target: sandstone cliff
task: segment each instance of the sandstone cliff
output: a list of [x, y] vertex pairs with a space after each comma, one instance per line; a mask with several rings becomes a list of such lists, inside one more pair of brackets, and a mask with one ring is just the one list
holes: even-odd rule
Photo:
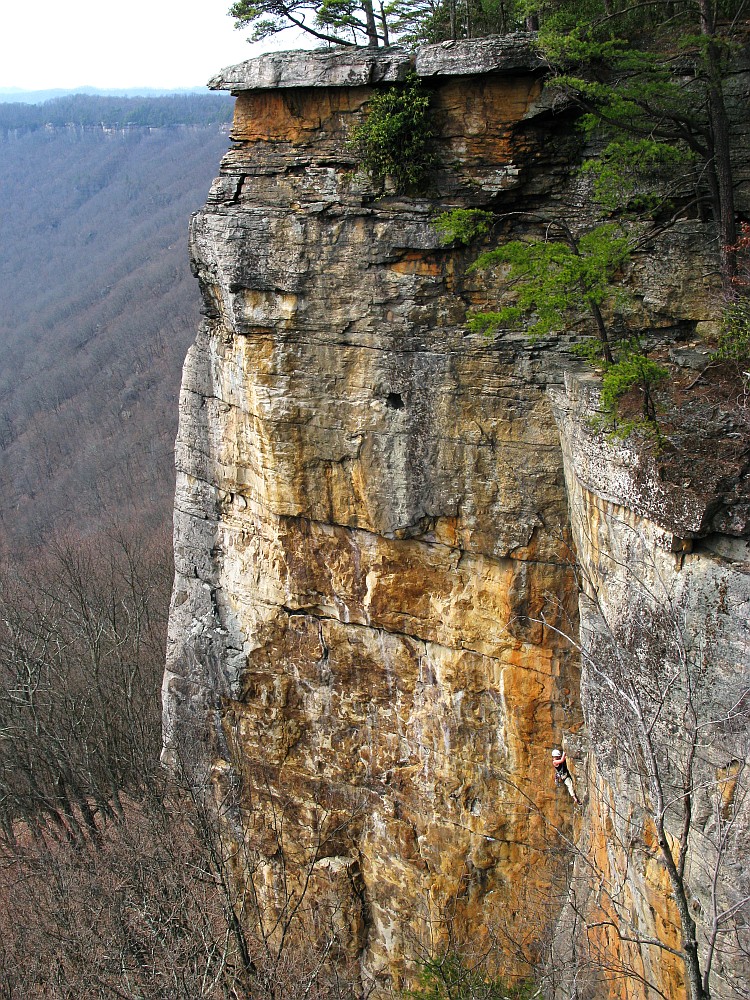
[[[597, 400], [586, 380], [568, 376], [565, 389], [550, 392], [561, 439], [580, 582], [581, 699], [585, 718], [586, 782], [590, 797], [570, 891], [570, 908], [588, 914], [588, 958], [618, 971], [633, 970], [672, 998], [685, 995], [683, 963], [663, 948], [637, 946], [637, 941], [657, 939], [673, 948], [681, 948], [676, 897], [659, 849], [657, 823], [663, 809], [666, 835], [675, 858], [684, 822], [689, 826], [685, 866], [686, 901], [704, 944], [715, 930], [721, 943], [713, 958], [713, 996], [742, 996], [747, 973], [744, 932], [735, 935], [725, 914], [748, 909], [748, 853], [746, 844], [750, 817], [745, 775], [748, 747], [748, 674], [750, 655], [750, 552], [745, 509], [729, 509], [715, 483], [692, 482], [693, 469], [683, 465], [681, 482], [671, 484], [660, 477], [653, 457], [632, 446], [604, 440], [592, 427]], [[613, 995], [629, 996], [623, 983], [612, 987]], [[742, 490], [748, 495], [746, 470]]]
[[[524, 973], [549, 949], [558, 919], [570, 945], [576, 938], [566, 912], [587, 861], [570, 868], [578, 843], [611, 883], [617, 867], [641, 936], [654, 936], [673, 920], [651, 851], [627, 851], [628, 836], [647, 837], [648, 817], [634, 772], [611, 749], [624, 715], [601, 691], [595, 635], [633, 649], [631, 612], [645, 544], [660, 583], [689, 619], [688, 631], [711, 663], [712, 714], [720, 714], [748, 678], [747, 555], [729, 534], [746, 537], [746, 520], [729, 516], [674, 525], [674, 512], [637, 495], [631, 468], [620, 476], [591, 427], [568, 374], [579, 369], [566, 337], [532, 345], [518, 335], [488, 341], [465, 330], [466, 309], [496, 300], [496, 278], [466, 273], [467, 252], [442, 247], [431, 222], [438, 210], [458, 206], [520, 206], [551, 213], [560, 202], [585, 212], [586, 193], [570, 170], [579, 145], [568, 114], [552, 107], [528, 39], [517, 37], [429, 47], [416, 54], [416, 69], [431, 92], [439, 158], [429, 196], [411, 199], [379, 193], [357, 171], [347, 138], [374, 89], [404, 78], [415, 58], [404, 50], [272, 54], [229, 69], [213, 83], [237, 93], [233, 140], [205, 208], [193, 221], [190, 249], [205, 301], [205, 321], [186, 361], [181, 400], [175, 528], [176, 575], [164, 693], [166, 757], [208, 766], [225, 822], [238, 846], [235, 878], [250, 885], [263, 913], [282, 916], [291, 891], [303, 895], [313, 937], [333, 930], [339, 956], [357, 961], [364, 976], [397, 983], [424, 949], [497, 943], [500, 964]], [[716, 314], [690, 230], [677, 228], [637, 262], [632, 279], [649, 276], [631, 323], [693, 333]], [[627, 954], [605, 929], [596, 932], [606, 960], [629, 962], [663, 985], [680, 973], [643, 946]], [[550, 749], [565, 742], [587, 805], [580, 814], [551, 781]], [[717, 624], [710, 637], [692, 624], [704, 616]], [[711, 752], [713, 770], [741, 765]], [[739, 468], [731, 486], [740, 497], [747, 484]], [[707, 535], [700, 547], [671, 543]]]

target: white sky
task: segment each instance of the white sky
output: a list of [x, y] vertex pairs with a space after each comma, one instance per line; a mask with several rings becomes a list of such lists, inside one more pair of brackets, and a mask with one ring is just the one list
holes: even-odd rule
[[152, 87], [169, 88], [201, 86], [222, 68], [273, 48], [301, 48], [300, 39], [290, 32], [251, 46], [247, 42], [250, 32], [238, 32], [227, 12], [233, 0], [127, 0], [123, 3], [91, 0], [0, 0], [0, 87], [16, 87], [30, 90], [87, 86], [102, 88]]

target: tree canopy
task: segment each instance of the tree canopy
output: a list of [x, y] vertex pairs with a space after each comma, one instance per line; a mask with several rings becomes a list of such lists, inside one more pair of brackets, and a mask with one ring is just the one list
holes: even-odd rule
[[504, 34], [524, 26], [525, 16], [521, 0], [389, 0], [295, 0], [236, 0], [229, 12], [239, 28], [252, 27], [252, 40], [260, 40], [291, 28], [300, 29], [325, 43], [349, 45], [365, 44], [369, 46], [388, 45], [395, 41], [410, 43], [426, 43], [459, 38], [479, 37], [497, 33]]
[[355, 45], [364, 43], [370, 46], [387, 45], [390, 41], [384, 5], [380, 4], [377, 18], [372, 0], [237, 0], [230, 9], [231, 16], [235, 18], [237, 27], [253, 26], [252, 40], [260, 40], [290, 28], [300, 29], [324, 42], [341, 45]]
[[627, 4], [618, 9], [606, 1], [601, 9], [596, 1], [591, 12], [583, 18], [574, 4], [563, 4], [543, 21], [539, 41], [548, 59], [556, 88], [583, 112], [582, 126], [605, 143], [599, 156], [589, 165], [597, 178], [597, 193], [608, 209], [653, 211], [653, 194], [676, 196], [678, 213], [710, 214], [716, 225], [716, 237], [726, 283], [730, 284], [735, 267], [733, 248], [738, 238], [725, 80], [728, 63], [747, 24], [742, 20], [743, 0], [705, 1], [675, 5], [665, 3]]

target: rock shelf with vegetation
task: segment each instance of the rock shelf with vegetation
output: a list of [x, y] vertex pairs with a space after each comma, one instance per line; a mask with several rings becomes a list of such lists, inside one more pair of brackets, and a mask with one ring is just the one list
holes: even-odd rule
[[[629, 196], [648, 200], [645, 213], [604, 206], [588, 163], [601, 157], [607, 137], [576, 124], [598, 99], [570, 72], [554, 74], [530, 34], [425, 45], [414, 54], [398, 47], [273, 54], [224, 70], [213, 84], [237, 95], [231, 147], [190, 235], [206, 318], [184, 366], [178, 438], [174, 586], [164, 698], [165, 761], [213, 788], [237, 919], [248, 929], [247, 980], [293, 965], [319, 989], [378, 990], [408, 985], [421, 963], [437, 996], [452, 996], [461, 968], [468, 996], [502, 975], [508, 996], [531, 982], [548, 997], [747, 996], [749, 573], [747, 376], [741, 350], [720, 350], [731, 290], [742, 286], [745, 262], [737, 218], [748, 217], [746, 63], [738, 48], [723, 91], [733, 145], [732, 220], [727, 229], [723, 180], [704, 195], [700, 152], [683, 164], [667, 209], [645, 167]], [[600, 293], [585, 283], [535, 341], [524, 332], [541, 305], [521, 301], [497, 246], [546, 239], [562, 218], [579, 256], [582, 236], [609, 220], [628, 228], [629, 243]], [[427, 156], [419, 178], [361, 166], [363, 130], [380, 96], [413, 85], [428, 95]], [[643, 414], [643, 382], [635, 378], [602, 410], [601, 383], [632, 340], [662, 371]], [[482, 212], [489, 225], [447, 242], [437, 217], [457, 209]], [[564, 746], [583, 807], [554, 785], [550, 751]], [[579, 350], [601, 321], [609, 332], [612, 358]], [[488, 337], [466, 316], [494, 314]]]

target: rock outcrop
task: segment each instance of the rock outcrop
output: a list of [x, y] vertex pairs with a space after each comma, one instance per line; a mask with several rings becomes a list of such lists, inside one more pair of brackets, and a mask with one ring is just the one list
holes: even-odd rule
[[[554, 213], [561, 200], [584, 212], [585, 194], [570, 169], [578, 144], [565, 111], [552, 112], [527, 36], [423, 49], [415, 59], [404, 50], [273, 54], [224, 71], [214, 83], [238, 93], [233, 140], [204, 210], [192, 221], [191, 250], [207, 317], [186, 361], [181, 402], [175, 528], [175, 579], [165, 689], [165, 757], [208, 766], [227, 828], [241, 849], [234, 876], [251, 885], [262, 912], [282, 917], [291, 892], [303, 894], [313, 937], [333, 931], [340, 955], [358, 962], [365, 976], [396, 982], [423, 949], [501, 941], [505, 969], [525, 973], [543, 953], [569, 894], [569, 845], [597, 826], [573, 815], [572, 801], [551, 782], [550, 748], [566, 740], [582, 784], [586, 767], [598, 824], [619, 813], [630, 792], [605, 764], [607, 713], [596, 711], [594, 678], [579, 696], [577, 547], [591, 576], [604, 574], [584, 543], [597, 484], [578, 477], [575, 454], [561, 446], [549, 395], [577, 365], [566, 337], [531, 345], [518, 335], [490, 342], [465, 330], [466, 309], [495, 301], [497, 278], [466, 273], [467, 252], [442, 246], [432, 223], [437, 211], [456, 206], [509, 205]], [[431, 90], [438, 160], [429, 197], [410, 198], [379, 192], [359, 173], [347, 139], [375, 88], [402, 79], [413, 64]], [[656, 274], [634, 323], [688, 328], [716, 318], [701, 283], [702, 262], [688, 253], [657, 275], [654, 261], [690, 241], [677, 229], [638, 264]], [[560, 394], [553, 400], [565, 443], [575, 434]], [[582, 703], [594, 742], [587, 752]], [[624, 591], [617, 594], [617, 614], [628, 611]]]

